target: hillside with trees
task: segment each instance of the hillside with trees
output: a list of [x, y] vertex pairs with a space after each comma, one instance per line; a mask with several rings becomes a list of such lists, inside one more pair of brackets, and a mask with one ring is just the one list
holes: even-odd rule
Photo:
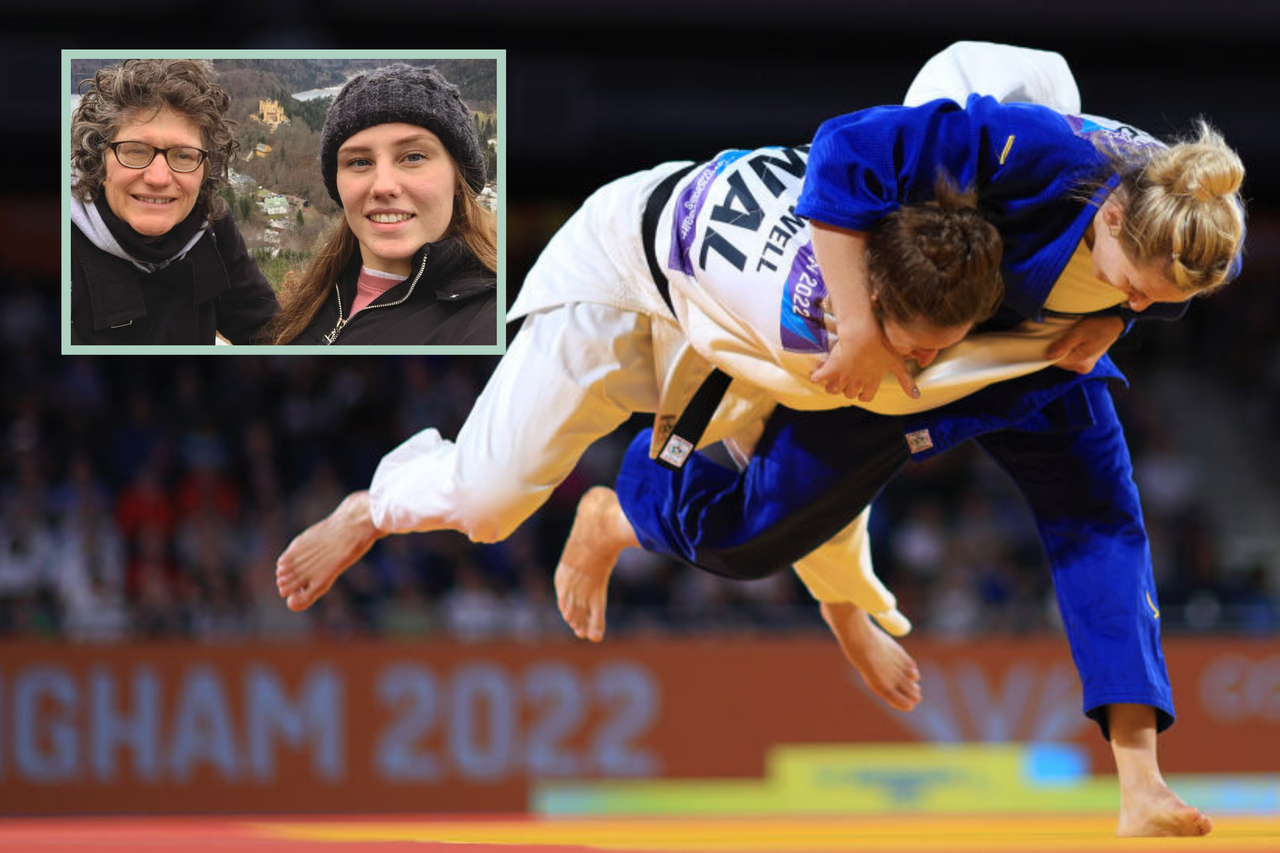
[[[247, 242], [271, 281], [277, 285], [287, 269], [302, 266], [316, 242], [341, 213], [341, 209], [327, 194], [318, 165], [320, 134], [332, 96], [298, 101], [292, 94], [341, 85], [352, 74], [397, 60], [315, 59], [307, 60], [221, 59], [211, 61], [216, 81], [231, 98], [230, 116], [235, 122], [235, 136], [239, 147], [231, 168], [250, 182], [223, 190]], [[407, 59], [407, 64], [433, 66], [460, 89], [475, 114], [477, 131], [488, 157], [489, 181], [498, 181], [496, 152], [484, 142], [497, 134], [496, 98], [497, 84], [495, 59]], [[77, 59], [71, 61], [72, 92], [80, 81], [121, 60]], [[274, 128], [253, 119], [263, 99], [278, 101], [289, 121]], [[264, 193], [289, 197], [289, 213], [270, 215], [260, 206]], [[270, 146], [263, 156], [256, 155], [258, 145]]]
[[[497, 85], [497, 62], [491, 59], [356, 59], [341, 58], [335, 59], [216, 59], [211, 62], [219, 76], [219, 81], [232, 97], [251, 95], [255, 92], [269, 92], [274, 88], [291, 93], [342, 85], [353, 73], [402, 60], [408, 64], [433, 66], [460, 89], [464, 100], [475, 111], [489, 113], [496, 111]], [[71, 59], [70, 92], [75, 93], [81, 80], [92, 76], [98, 69], [120, 63], [123, 59]], [[247, 74], [233, 74], [229, 72], [251, 72]], [[274, 82], [274, 86], [266, 85], [269, 80]]]

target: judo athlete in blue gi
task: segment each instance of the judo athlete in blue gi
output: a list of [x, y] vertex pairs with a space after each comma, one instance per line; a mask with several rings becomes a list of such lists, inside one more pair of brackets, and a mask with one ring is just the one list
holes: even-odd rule
[[[1004, 243], [1005, 303], [983, 330], [1010, 328], [1049, 316], [1116, 317], [1115, 334], [1068, 364], [1078, 375], [1054, 367], [993, 385], [935, 410], [889, 417], [855, 408], [816, 412], [776, 409], [745, 468], [734, 472], [693, 453], [681, 467], [663, 467], [650, 460], [650, 437], [644, 433], [631, 445], [618, 478], [616, 498], [605, 489], [587, 493], [557, 575], [557, 589], [575, 589], [579, 600], [561, 608], [579, 636], [598, 640], [603, 632], [603, 581], [621, 547], [637, 544], [728, 577], [758, 578], [805, 559], [867, 506], [899, 466], [974, 439], [1010, 474], [1030, 504], [1050, 563], [1065, 627], [1083, 685], [1085, 711], [1112, 741], [1122, 786], [1121, 835], [1206, 834], [1212, 823], [1165, 787], [1156, 764], [1155, 735], [1173, 722], [1174, 709], [1160, 642], [1158, 606], [1147, 539], [1125, 439], [1107, 385], [1121, 376], [1104, 352], [1125, 325], [1154, 303], [1169, 316], [1180, 314], [1187, 298], [1225, 284], [1238, 272], [1244, 220], [1236, 194], [1242, 174], [1237, 159], [1224, 178], [1188, 177], [1178, 149], [1167, 149], [1128, 129], [1027, 105], [1005, 105], [975, 96], [964, 106], [941, 100], [915, 108], [879, 108], [836, 119], [822, 126], [813, 144], [797, 214], [810, 218], [822, 277], [849, 267], [822, 250], [820, 232], [852, 243], [897, 204], [925, 200], [939, 167], [979, 192], [979, 208], [1000, 228]], [[848, 602], [823, 601], [823, 612], [846, 653], [873, 689], [895, 707], [907, 710], [920, 700], [913, 663]], [[836, 382], [836, 392], [860, 398], [867, 386]], [[1221, 144], [1205, 131], [1200, 156]]]

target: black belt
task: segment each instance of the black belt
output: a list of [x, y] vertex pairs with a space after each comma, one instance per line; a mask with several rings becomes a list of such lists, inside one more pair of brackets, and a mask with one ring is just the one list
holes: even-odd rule
[[641, 226], [643, 247], [649, 270], [661, 297], [674, 314], [674, 308], [669, 295], [669, 283], [657, 260], [655, 246], [658, 222], [662, 210], [666, 205], [680, 180], [699, 165], [693, 164], [674, 172], [657, 185], [650, 195], [643, 212]]
[[[672, 470], [680, 470], [701, 438], [731, 382], [731, 377], [720, 369], [713, 368], [682, 413], [664, 442], [657, 457], [658, 463]], [[642, 239], [646, 260], [653, 280], [664, 302], [675, 313], [669, 291], [669, 282], [657, 260], [655, 246], [659, 218], [679, 181], [699, 165], [694, 163], [671, 174], [655, 187], [646, 204], [641, 221]]]

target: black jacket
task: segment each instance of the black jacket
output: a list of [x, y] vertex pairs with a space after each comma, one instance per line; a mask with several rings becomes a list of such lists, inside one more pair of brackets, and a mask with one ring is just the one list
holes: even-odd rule
[[259, 331], [280, 309], [275, 293], [248, 251], [234, 220], [229, 215], [217, 221], [183, 258], [154, 273], [145, 273], [129, 262], [96, 248], [74, 223], [71, 228], [71, 343], [79, 344], [137, 345], [142, 344], [186, 345], [215, 343], [215, 330], [235, 344], [253, 344]]
[[[356, 294], [361, 258], [357, 250], [310, 324], [291, 344], [410, 345], [473, 345], [495, 344], [497, 335], [496, 274], [482, 267], [465, 245], [453, 237], [423, 246], [413, 258], [411, 276], [386, 292], [351, 318], [350, 309]], [[329, 340], [339, 326], [340, 316], [344, 321], [333, 340]]]

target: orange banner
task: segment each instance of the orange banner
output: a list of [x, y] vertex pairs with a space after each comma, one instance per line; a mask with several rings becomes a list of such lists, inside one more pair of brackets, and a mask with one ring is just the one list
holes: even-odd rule
[[[143, 812], [508, 811], [525, 808], [529, 779], [555, 777], [758, 777], [767, 747], [778, 743], [1053, 740], [1080, 743], [1089, 749], [1095, 772], [1109, 772], [1112, 759], [1094, 724], [1081, 716], [1079, 684], [1062, 639], [987, 640], [957, 644], [909, 640], [923, 673], [926, 701], [910, 715], [893, 712], [865, 691], [830, 639], [816, 635], [787, 639], [735, 638], [610, 641], [603, 644], [264, 646], [79, 646], [11, 645], [0, 648], [0, 812], [11, 814]], [[1180, 722], [1161, 739], [1161, 758], [1166, 772], [1277, 772], [1280, 761], [1280, 646], [1274, 640], [1174, 640], [1166, 643]]]

